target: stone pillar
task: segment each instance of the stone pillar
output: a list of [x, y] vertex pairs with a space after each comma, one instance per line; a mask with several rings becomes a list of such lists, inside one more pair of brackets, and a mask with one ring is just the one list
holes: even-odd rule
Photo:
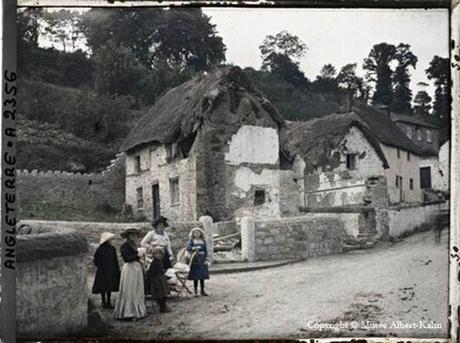
[[253, 217], [243, 217], [241, 220], [241, 237], [242, 257], [244, 261], [250, 262], [254, 262], [256, 259], [255, 228], [255, 221]]
[[213, 234], [215, 231], [215, 225], [211, 216], [203, 216], [198, 219], [202, 223], [205, 234], [205, 239], [206, 241], [208, 258], [211, 263], [213, 263], [214, 259], [213, 258], [214, 253]]

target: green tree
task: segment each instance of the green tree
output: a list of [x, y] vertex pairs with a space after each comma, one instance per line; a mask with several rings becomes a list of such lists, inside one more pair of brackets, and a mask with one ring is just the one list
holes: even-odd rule
[[378, 44], [374, 45], [370, 52], [368, 57], [364, 60], [363, 69], [367, 70], [366, 75], [369, 82], [373, 82], [375, 85], [375, 90], [372, 99], [373, 103], [376, 104], [390, 105], [393, 97], [392, 88], [392, 70], [389, 64], [395, 59], [396, 49], [394, 45], [382, 42]]
[[393, 97], [391, 106], [391, 110], [398, 113], [404, 113], [408, 114], [412, 112], [411, 102], [412, 98], [412, 92], [410, 88], [410, 79], [409, 68], [411, 67], [415, 69], [418, 59], [410, 50], [410, 45], [401, 43], [396, 48], [395, 59], [398, 63], [392, 77], [393, 85]]
[[426, 118], [424, 119], [428, 119], [430, 115], [431, 105], [432, 98], [431, 98], [425, 90], [418, 91], [414, 99], [414, 115], [420, 116]]
[[336, 77], [337, 72], [335, 67], [331, 64], [326, 64], [321, 68], [320, 73], [315, 80], [312, 85], [312, 89], [317, 92], [331, 92], [333, 93], [338, 91], [338, 83]]
[[349, 94], [353, 97], [359, 99], [363, 102], [367, 103], [367, 100], [369, 92], [369, 88], [364, 80], [360, 77], [356, 75], [357, 63], [351, 63], [342, 67], [340, 71], [337, 76], [337, 80], [338, 86], [345, 90], [347, 94]]
[[26, 42], [33, 46], [37, 46], [39, 36], [40, 32], [40, 25], [39, 21], [42, 16], [43, 9], [39, 8], [25, 8], [23, 9], [19, 9], [17, 15], [17, 33], [19, 42]]
[[308, 47], [296, 36], [292, 35], [286, 31], [282, 31], [275, 35], [276, 36], [270, 35], [266, 36], [263, 42], [259, 47], [262, 59], [262, 70], [268, 72], [277, 77], [288, 82], [297, 87], [303, 88], [307, 85], [308, 81], [303, 72], [300, 70], [298, 61], [294, 60], [301, 58], [305, 53]]
[[62, 49], [65, 53], [71, 47], [70, 51], [76, 51], [76, 42], [83, 37], [79, 28], [80, 16], [79, 12], [61, 9], [60, 11], [53, 12], [43, 11], [43, 18], [44, 22], [43, 29], [43, 33], [51, 41], [62, 43]]
[[430, 67], [426, 69], [426, 72], [428, 79], [433, 80], [436, 87], [435, 92], [432, 114], [436, 123], [440, 126], [442, 132], [447, 135], [450, 131], [450, 91], [449, 87], [450, 79], [450, 70], [448, 58], [443, 58], [438, 56], [434, 56], [430, 63]]
[[152, 69], [158, 61], [167, 62], [171, 67], [192, 68], [196, 70], [206, 70], [225, 61], [225, 47], [222, 38], [218, 36], [214, 25], [210, 23], [210, 19], [198, 8], [177, 9], [139, 8], [135, 9], [92, 9], [83, 15], [80, 26], [86, 37], [88, 45], [95, 54], [109, 42], [113, 46], [127, 49], [141, 63]]

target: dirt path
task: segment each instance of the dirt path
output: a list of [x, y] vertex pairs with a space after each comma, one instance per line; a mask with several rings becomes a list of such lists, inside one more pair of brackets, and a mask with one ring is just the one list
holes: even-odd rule
[[[432, 231], [408, 237], [404, 241], [394, 244], [388, 243], [371, 250], [350, 252], [346, 254], [311, 259], [304, 262], [273, 269], [244, 273], [214, 275], [207, 284], [210, 297], [193, 297], [170, 301], [173, 312], [160, 315], [156, 312], [135, 323], [113, 321], [109, 310], [104, 310], [103, 314], [115, 327], [115, 335], [127, 337], [158, 338], [227, 338], [231, 339], [246, 338], [283, 338], [381, 335], [392, 335], [402, 337], [445, 337], [447, 333], [447, 316], [448, 306], [447, 297], [448, 263], [447, 232], [443, 235], [441, 245], [435, 245]], [[335, 323], [343, 326], [337, 332], [332, 328], [320, 330], [319, 325], [331, 325]], [[366, 321], [374, 321], [379, 327], [371, 329]], [[413, 327], [400, 328], [408, 324]], [[426, 328], [431, 325], [437, 328]]]

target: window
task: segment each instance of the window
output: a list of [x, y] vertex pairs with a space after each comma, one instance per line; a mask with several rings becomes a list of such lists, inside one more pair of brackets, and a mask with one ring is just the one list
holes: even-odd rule
[[174, 179], [170, 179], [170, 193], [171, 205], [178, 204], [180, 203], [179, 182], [179, 179], [177, 178], [172, 178]]
[[406, 129], [406, 134], [408, 137], [408, 138], [412, 139], [412, 128], [409, 126], [407, 126]]
[[141, 156], [139, 155], [134, 157], [135, 161], [134, 159], [134, 168], [136, 173], [139, 173], [141, 170]]
[[426, 141], [429, 143], [433, 142], [432, 141], [432, 133], [431, 131], [427, 129], [426, 132]]
[[408, 150], [407, 155], [407, 161], [410, 161], [410, 153]]
[[172, 159], [178, 158], [182, 156], [179, 145], [177, 143], [173, 143], [168, 145], [167, 146], [167, 158], [171, 160]]
[[256, 190], [254, 196], [254, 204], [255, 206], [264, 204], [265, 202], [265, 190]]
[[397, 148], [397, 157], [399, 160], [400, 156], [400, 150], [401, 149]]
[[137, 205], [137, 209], [143, 209], [143, 191], [142, 187], [140, 187], [136, 189], [136, 195]]
[[399, 177], [400, 176], [396, 175], [395, 184], [396, 188], [399, 188]]
[[416, 133], [417, 137], [418, 142], [419, 141], [422, 141], [422, 133], [421, 129], [417, 129]]
[[414, 182], [412, 178], [410, 178], [410, 186], [409, 184], [410, 188], [409, 186], [410, 190], [412, 190], [414, 189]]
[[356, 160], [357, 154], [347, 154], [346, 157], [346, 168], [349, 170], [355, 170], [356, 168]]

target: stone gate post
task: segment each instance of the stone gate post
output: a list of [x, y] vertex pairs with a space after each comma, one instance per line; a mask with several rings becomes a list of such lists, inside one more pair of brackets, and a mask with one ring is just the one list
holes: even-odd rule
[[214, 250], [213, 237], [215, 225], [213, 222], [213, 218], [209, 216], [203, 216], [198, 219], [202, 223], [205, 234], [205, 238], [207, 247], [208, 258], [211, 263], [213, 263], [214, 259]]
[[255, 230], [255, 221], [253, 217], [243, 217], [241, 220], [241, 236], [242, 258], [249, 262], [254, 262], [256, 259], [256, 253]]

